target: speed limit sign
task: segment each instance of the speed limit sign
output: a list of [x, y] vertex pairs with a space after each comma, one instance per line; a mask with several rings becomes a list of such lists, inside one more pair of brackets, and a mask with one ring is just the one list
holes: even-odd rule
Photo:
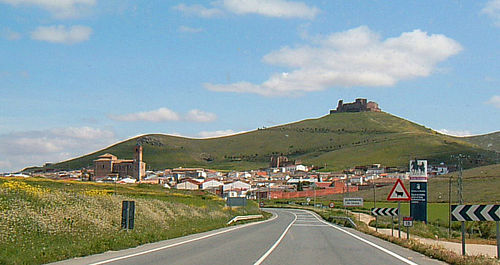
[[261, 201], [259, 205], [261, 206], [259, 207], [264, 207], [264, 203], [262, 202]]
[[332, 202], [329, 204], [329, 208], [334, 208], [335, 205], [334, 202]]

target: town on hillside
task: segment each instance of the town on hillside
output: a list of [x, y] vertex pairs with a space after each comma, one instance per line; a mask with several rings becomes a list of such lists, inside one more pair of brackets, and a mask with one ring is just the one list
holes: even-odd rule
[[[281, 199], [320, 196], [352, 192], [378, 186], [391, 185], [398, 179], [409, 179], [410, 173], [405, 169], [377, 164], [355, 166], [339, 172], [319, 172], [315, 166], [302, 164], [301, 161], [294, 161], [283, 155], [271, 156], [269, 163], [269, 167], [256, 170], [224, 172], [210, 169], [198, 168], [185, 168], [181, 167], [152, 171], [146, 170], [146, 162], [142, 160], [143, 147], [138, 143], [134, 150], [134, 159], [120, 159], [109, 153], [103, 154], [93, 161], [93, 168], [69, 171], [40, 171], [27, 174], [9, 174], [5, 177], [41, 177], [53, 179], [102, 182], [122, 184], [128, 184], [143, 183], [160, 185], [168, 189], [191, 190], [202, 190], [216, 194], [224, 198], [237, 197], [243, 197], [249, 199]], [[436, 165], [428, 165], [427, 173], [430, 177], [440, 175], [447, 174], [450, 170], [444, 163]]]

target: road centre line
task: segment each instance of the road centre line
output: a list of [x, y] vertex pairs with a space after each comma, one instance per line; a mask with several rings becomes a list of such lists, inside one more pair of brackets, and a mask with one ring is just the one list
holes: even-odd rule
[[294, 224], [298, 217], [297, 216], [295, 213], [291, 212], [295, 217], [293, 221], [291, 222], [278, 239], [268, 251], [253, 264], [256, 265], [260, 265], [272, 252], [279, 244], [282, 240], [286, 234], [289, 230], [292, 225]]
[[276, 214], [274, 214], [273, 217], [267, 220], [245, 224], [238, 226], [225, 230], [214, 233], [199, 237], [187, 240], [172, 244], [152, 249], [132, 254], [127, 255], [106, 260], [94, 263], [88, 265], [97, 265], [109, 263], [129, 258], [142, 255], [161, 250], [169, 248], [200, 240], [204, 239], [232, 231], [257, 224], [262, 224], [274, 220], [279, 216]]
[[312, 215], [316, 217], [316, 219], [323, 223], [355, 238], [361, 241], [390, 255], [410, 265], [418, 265], [418, 264], [407, 259], [397, 254], [378, 245], [374, 243], [356, 235], [348, 231], [343, 229], [323, 220], [315, 213], [312, 213], [308, 212]]

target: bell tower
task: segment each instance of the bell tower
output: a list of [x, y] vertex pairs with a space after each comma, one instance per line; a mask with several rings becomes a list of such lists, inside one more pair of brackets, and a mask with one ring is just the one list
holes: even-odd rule
[[133, 177], [137, 179], [137, 181], [141, 181], [142, 179], [146, 174], [146, 165], [143, 161], [143, 146], [138, 143], [135, 148], [134, 158], [133, 163]]
[[137, 144], [135, 148], [135, 153], [134, 160], [138, 162], [142, 162], [142, 157], [143, 149], [142, 145], [138, 144]]

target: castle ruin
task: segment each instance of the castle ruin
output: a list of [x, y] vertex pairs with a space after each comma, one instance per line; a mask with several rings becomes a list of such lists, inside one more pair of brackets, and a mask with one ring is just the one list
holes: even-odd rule
[[376, 102], [371, 101], [367, 103], [367, 99], [359, 98], [352, 103], [343, 103], [343, 100], [339, 100], [338, 105], [336, 110], [330, 110], [330, 114], [344, 112], [381, 112], [381, 110]]

